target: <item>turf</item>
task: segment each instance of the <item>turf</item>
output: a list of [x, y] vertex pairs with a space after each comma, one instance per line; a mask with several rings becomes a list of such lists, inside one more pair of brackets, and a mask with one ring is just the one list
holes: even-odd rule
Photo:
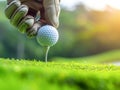
[[73, 61], [85, 63], [107, 63], [111, 62], [109, 63], [114, 62], [119, 62], [120, 60], [120, 50], [112, 50], [114, 51], [109, 51], [102, 53], [94, 55], [84, 57], [76, 58], [67, 59], [69, 58], [63, 58], [59, 57], [58, 59], [58, 57], [53, 59], [55, 61]]
[[0, 62], [0, 90], [119, 90], [120, 86], [120, 68], [119, 66], [98, 64], [84, 64], [76, 62], [52, 62], [44, 63], [44, 62], [20, 60], [8, 59], [2, 59], [1, 57]]

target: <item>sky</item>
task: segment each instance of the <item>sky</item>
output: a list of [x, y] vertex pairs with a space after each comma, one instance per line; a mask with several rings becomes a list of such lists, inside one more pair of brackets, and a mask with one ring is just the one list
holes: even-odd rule
[[[120, 0], [61, 0], [61, 5], [68, 8], [69, 9], [73, 8], [76, 4], [82, 3], [89, 7], [89, 8], [94, 9], [100, 10], [104, 9], [106, 5], [112, 6], [114, 8], [120, 9]], [[0, 0], [1, 1], [7, 1], [5, 0]]]

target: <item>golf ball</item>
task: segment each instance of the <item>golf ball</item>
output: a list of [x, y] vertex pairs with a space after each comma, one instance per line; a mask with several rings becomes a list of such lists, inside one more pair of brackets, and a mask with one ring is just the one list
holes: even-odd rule
[[48, 25], [44, 25], [46, 26], [43, 26], [38, 30], [37, 37], [36, 37], [39, 44], [43, 46], [52, 46], [56, 44], [58, 40], [59, 36], [58, 31], [57, 32], [56, 28], [53, 28], [55, 27]]

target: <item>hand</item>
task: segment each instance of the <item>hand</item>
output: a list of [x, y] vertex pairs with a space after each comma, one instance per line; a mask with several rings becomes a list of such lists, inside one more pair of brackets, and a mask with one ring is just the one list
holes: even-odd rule
[[[60, 7], [60, 0], [19, 0], [21, 1], [17, 0], [7, 0], [8, 2], [8, 4], [5, 10], [5, 14], [12, 24], [18, 28], [21, 32], [26, 33], [27, 33], [27, 35], [31, 37], [31, 36], [35, 36], [36, 35], [39, 28], [44, 25], [47, 24], [54, 26], [56, 29], [59, 25], [59, 21]], [[38, 16], [38, 18], [36, 21], [36, 16]], [[40, 14], [40, 18], [39, 16]], [[41, 13], [38, 13], [39, 12]]]
[[[37, 30], [41, 25], [39, 21], [39, 23], [35, 21], [35, 17], [38, 11], [41, 7], [40, 2], [38, 3], [39, 2], [35, 2], [35, 0], [30, 0], [26, 1], [28, 0], [20, 0], [22, 1], [14, 0], [7, 0], [8, 5], [7, 6], [5, 10], [5, 14], [8, 19], [10, 19], [11, 24], [18, 28], [19, 30], [20, 31], [24, 33], [28, 33], [26, 34], [31, 37], [31, 36], [35, 36], [37, 34]], [[29, 2], [27, 1], [31, 1]]]

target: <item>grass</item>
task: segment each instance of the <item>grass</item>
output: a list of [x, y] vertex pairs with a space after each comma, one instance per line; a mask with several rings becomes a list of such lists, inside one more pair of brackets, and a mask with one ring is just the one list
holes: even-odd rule
[[120, 86], [120, 77], [119, 79], [120, 73], [120, 67], [118, 66], [102, 64], [83, 64], [79, 62], [48, 62], [47, 64], [43, 62], [33, 61], [20, 60], [8, 59], [2, 59], [1, 57], [0, 62], [0, 90], [119, 90]]
[[62, 61], [60, 60], [67, 61], [73, 61], [80, 62], [84, 63], [82, 62], [89, 63], [102, 63], [115, 62], [120, 61], [120, 50], [112, 50], [114, 51], [109, 51], [99, 54], [98, 54], [91, 56], [76, 58], [69, 59], [67, 58], [55, 58], [52, 60], [57, 61]]

